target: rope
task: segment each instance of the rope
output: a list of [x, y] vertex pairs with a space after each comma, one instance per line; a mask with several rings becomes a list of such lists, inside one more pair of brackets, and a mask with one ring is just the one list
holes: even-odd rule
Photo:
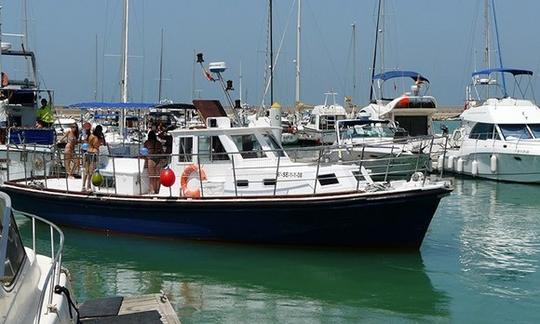
[[73, 318], [72, 309], [76, 309], [75, 310], [77, 314], [76, 321], [77, 324], [81, 323], [79, 310], [71, 298], [71, 296], [69, 290], [65, 287], [59, 285], [55, 285], [54, 292], [61, 295], [63, 293], [66, 297], [70, 306], [69, 309], [70, 318]]

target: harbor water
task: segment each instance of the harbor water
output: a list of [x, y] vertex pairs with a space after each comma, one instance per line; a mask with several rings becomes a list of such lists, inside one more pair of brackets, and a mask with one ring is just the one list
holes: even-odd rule
[[[540, 223], [538, 186], [502, 183], [470, 179], [456, 179], [454, 192], [442, 201], [419, 252], [400, 252], [253, 246], [231, 244], [157, 240], [138, 237], [64, 229], [66, 240], [64, 264], [70, 271], [77, 300], [115, 295], [131, 295], [163, 291], [168, 294], [183, 323], [277, 323], [438, 322], [475, 323], [540, 322]], [[30, 224], [23, 224], [21, 231], [25, 233]], [[48, 242], [38, 242], [45, 247]]]

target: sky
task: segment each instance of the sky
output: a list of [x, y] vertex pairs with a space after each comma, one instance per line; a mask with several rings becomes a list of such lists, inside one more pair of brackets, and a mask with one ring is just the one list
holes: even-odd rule
[[[203, 52], [207, 62], [225, 61], [228, 67], [224, 77], [234, 81], [233, 98], [239, 98], [239, 75], [242, 68], [242, 99], [253, 106], [263, 103], [268, 46], [268, 0], [130, 0], [129, 85], [129, 101], [157, 102], [158, 98], [161, 29], [164, 33], [162, 97], [178, 102], [190, 102], [194, 96], [209, 99], [224, 99], [220, 88], [203, 77], [200, 67], [194, 65], [194, 53]], [[120, 62], [123, 0], [26, 0], [28, 11], [28, 47], [36, 53], [41, 86], [55, 90], [55, 99], [57, 106], [87, 101], [120, 101]], [[462, 106], [471, 71], [485, 67], [481, 53], [484, 40], [483, 0], [386, 0], [383, 31], [385, 70], [399, 69], [419, 71], [431, 81], [430, 93], [436, 97], [441, 106]], [[345, 95], [352, 96], [355, 103], [361, 106], [368, 102], [376, 18], [377, 0], [302, 0], [301, 75], [301, 101], [316, 105], [324, 101], [324, 92], [335, 91], [341, 101]], [[495, 0], [503, 64], [508, 67], [524, 68], [540, 72], [540, 40], [537, 14], [540, 10], [540, 0]], [[294, 104], [295, 90], [296, 0], [274, 0], [274, 57], [281, 46], [275, 67], [274, 99], [286, 107]], [[3, 33], [25, 33], [24, 0], [0, 0], [2, 7], [1, 20]], [[26, 64], [2, 60], [3, 69], [16, 78], [25, 73]], [[20, 38], [4, 36], [2, 40], [19, 47]], [[356, 56], [352, 49], [352, 23], [356, 26]], [[533, 82], [535, 91], [540, 85], [536, 76]]]

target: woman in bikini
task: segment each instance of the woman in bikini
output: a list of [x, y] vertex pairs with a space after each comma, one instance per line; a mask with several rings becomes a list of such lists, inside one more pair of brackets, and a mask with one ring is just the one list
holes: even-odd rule
[[161, 142], [157, 138], [156, 134], [152, 129], [148, 134], [144, 146], [148, 151], [148, 155], [146, 159], [145, 164], [148, 170], [149, 180], [149, 193], [159, 193], [160, 187], [160, 183], [159, 174], [161, 170], [160, 162], [163, 157], [163, 150]]
[[87, 152], [84, 157], [84, 166], [85, 172], [83, 178], [83, 186], [82, 190], [87, 191], [91, 189], [91, 179], [92, 175], [95, 170], [98, 159], [99, 149], [100, 145], [106, 145], [104, 136], [102, 130], [102, 126], [98, 124], [95, 128], [93, 132], [88, 139], [88, 148]]
[[74, 155], [75, 148], [78, 142], [79, 134], [79, 130], [77, 124], [73, 124], [64, 134], [60, 141], [67, 140], [66, 145], [64, 149], [64, 166], [68, 177], [73, 178], [74, 173], [77, 167], [77, 161]]

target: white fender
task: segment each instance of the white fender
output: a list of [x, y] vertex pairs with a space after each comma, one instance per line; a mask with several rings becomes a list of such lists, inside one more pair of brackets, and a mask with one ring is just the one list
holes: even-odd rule
[[449, 156], [448, 159], [447, 163], [447, 167], [450, 171], [453, 170], [454, 164], [454, 158], [456, 157], [452, 156]]
[[471, 174], [474, 176], [478, 175], [478, 162], [475, 160], [472, 161], [471, 170]]
[[458, 158], [457, 162], [456, 163], [456, 170], [458, 173], [462, 173], [463, 171], [463, 166], [464, 162], [462, 158]]
[[495, 173], [497, 170], [497, 157], [493, 154], [490, 159], [490, 169], [492, 173]]
[[443, 170], [444, 166], [444, 156], [442, 155], [440, 155], [437, 160], [437, 169], [439, 170]]

